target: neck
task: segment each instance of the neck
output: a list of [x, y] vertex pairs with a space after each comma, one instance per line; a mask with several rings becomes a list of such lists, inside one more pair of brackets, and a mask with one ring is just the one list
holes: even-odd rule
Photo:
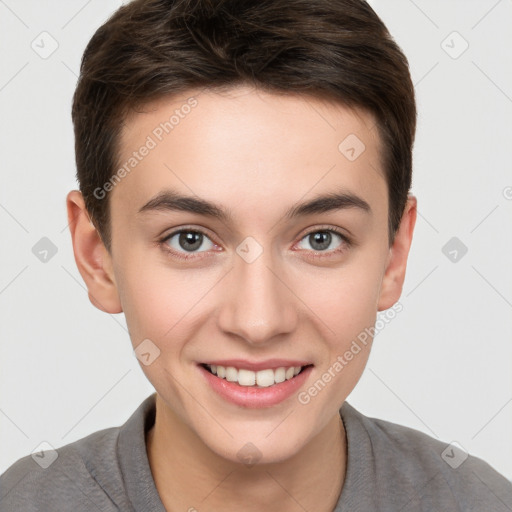
[[284, 461], [250, 466], [224, 459], [208, 448], [195, 433], [168, 409], [157, 394], [155, 424], [147, 434], [146, 442], [149, 462], [158, 492], [167, 512], [188, 510], [204, 512], [212, 510], [257, 512], [263, 509], [269, 512], [292, 512], [300, 509], [332, 512], [339, 498], [346, 472], [347, 446], [344, 426], [338, 413], [332, 418], [322, 431], [290, 458]]

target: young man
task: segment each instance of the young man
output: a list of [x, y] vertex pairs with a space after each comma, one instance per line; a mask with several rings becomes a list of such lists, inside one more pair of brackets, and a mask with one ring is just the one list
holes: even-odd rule
[[75, 258], [93, 304], [107, 313], [125, 313], [133, 347], [156, 393], [146, 399], [123, 426], [104, 430], [58, 449], [58, 458], [44, 468], [27, 455], [1, 475], [0, 510], [278, 511], [365, 511], [512, 510], [512, 484], [486, 464], [418, 431], [363, 416], [345, 401], [361, 376], [368, 359], [377, 312], [395, 308], [401, 293], [416, 217], [416, 198], [409, 194], [416, 113], [413, 89], [406, 60], [373, 10], [362, 0], [281, 0], [250, 2], [238, 0], [137, 0], [120, 8], [95, 34], [85, 52], [73, 105], [79, 190], [68, 193], [67, 206]]

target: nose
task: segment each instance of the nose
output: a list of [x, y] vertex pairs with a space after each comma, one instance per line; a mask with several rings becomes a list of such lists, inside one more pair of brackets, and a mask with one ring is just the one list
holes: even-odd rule
[[292, 286], [286, 282], [286, 277], [282, 265], [273, 264], [271, 252], [265, 250], [256, 260], [249, 262], [235, 254], [234, 259], [234, 267], [225, 280], [222, 292], [223, 299], [221, 310], [218, 317], [219, 328], [225, 332], [233, 334], [242, 338], [248, 343], [255, 345], [260, 345], [273, 340], [276, 336], [294, 332], [299, 317], [298, 300], [293, 293]]

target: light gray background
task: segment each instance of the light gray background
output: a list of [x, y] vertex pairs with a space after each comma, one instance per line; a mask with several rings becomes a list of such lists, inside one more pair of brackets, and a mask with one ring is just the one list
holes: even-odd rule
[[[419, 214], [402, 299], [404, 310], [377, 336], [368, 367], [348, 401], [364, 413], [416, 428], [448, 443], [456, 441], [512, 480], [512, 274], [510, 268], [512, 249], [512, 31], [512, 0], [373, 0], [372, 4], [408, 57], [417, 92], [419, 114], [413, 187], [419, 202]], [[96, 28], [121, 4], [112, 0], [37, 1], [0, 0], [0, 154], [1, 159], [0, 216], [1, 228], [0, 305], [1, 317], [0, 374], [0, 472], [45, 441], [56, 448], [101, 429], [123, 423], [144, 398], [153, 392], [133, 354], [123, 314], [110, 316], [92, 307], [74, 261], [65, 208], [65, 194], [76, 187], [73, 138], [70, 110], [82, 52]], [[31, 251], [42, 237], [48, 237], [59, 251], [44, 264]], [[469, 249], [453, 263], [441, 250], [455, 236]], [[51, 40], [46, 31], [58, 42], [58, 49], [45, 60], [31, 48], [31, 44], [50, 50]], [[470, 47], [459, 56], [466, 40]]]

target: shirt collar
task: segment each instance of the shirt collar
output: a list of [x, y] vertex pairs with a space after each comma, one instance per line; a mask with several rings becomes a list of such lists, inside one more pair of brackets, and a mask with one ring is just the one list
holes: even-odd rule
[[133, 506], [134, 510], [139, 511], [166, 512], [160, 498], [152, 475], [146, 448], [146, 434], [154, 424], [156, 411], [156, 392], [145, 399], [121, 428], [119, 435], [117, 450], [120, 465], [128, 497]]

